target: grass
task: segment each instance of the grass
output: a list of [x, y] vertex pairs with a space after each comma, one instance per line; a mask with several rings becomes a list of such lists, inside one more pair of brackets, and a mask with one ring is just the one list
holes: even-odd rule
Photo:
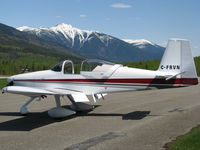
[[7, 79], [0, 79], [0, 89], [1, 89], [7, 85]]
[[180, 136], [175, 140], [170, 143], [166, 144], [165, 146], [167, 150], [199, 150], [200, 148], [200, 126], [199, 126], [195, 128], [194, 128], [188, 133], [184, 135]]

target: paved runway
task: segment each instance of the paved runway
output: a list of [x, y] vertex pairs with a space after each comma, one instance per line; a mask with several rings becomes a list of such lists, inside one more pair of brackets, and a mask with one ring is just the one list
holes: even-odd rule
[[[200, 124], [200, 85], [182, 88], [145, 91], [130, 92], [111, 94], [105, 97], [106, 99], [96, 103], [97, 106], [95, 110], [88, 113], [89, 114], [80, 113], [70, 118], [61, 120], [55, 120], [48, 117], [47, 110], [55, 106], [54, 101], [52, 97], [39, 102], [35, 101], [30, 106], [31, 113], [26, 116], [21, 116], [18, 112], [19, 107], [28, 99], [23, 96], [7, 94], [0, 95], [0, 149], [4, 150], [11, 149], [25, 150], [30, 149], [45, 150], [43, 149], [54, 150], [56, 149], [61, 150], [88, 150], [86, 149], [95, 150], [119, 150], [123, 149], [130, 150], [155, 150], [163, 149], [164, 144], [172, 140], [177, 136], [185, 133], [195, 126]], [[63, 100], [63, 105], [69, 104], [67, 100]]]

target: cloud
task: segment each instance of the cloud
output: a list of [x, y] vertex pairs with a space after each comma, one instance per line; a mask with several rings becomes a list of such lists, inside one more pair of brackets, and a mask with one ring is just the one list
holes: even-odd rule
[[164, 42], [162, 43], [157, 44], [163, 47], [166, 47], [167, 46], [167, 42]]
[[141, 20], [143, 18], [139, 17], [130, 17], [127, 19], [132, 20]]
[[85, 14], [80, 14], [81, 19], [82, 18], [84, 18], [89, 17]]
[[106, 21], [110, 21], [112, 19], [110, 18], [105, 18]]
[[199, 56], [200, 56], [200, 46], [193, 46], [192, 51], [192, 53], [194, 57]]
[[115, 3], [111, 5], [111, 7], [116, 8], [131, 8], [132, 6], [132, 5], [121, 3]]
[[55, 18], [58, 18], [56, 19], [63, 17], [61, 16], [55, 16]]

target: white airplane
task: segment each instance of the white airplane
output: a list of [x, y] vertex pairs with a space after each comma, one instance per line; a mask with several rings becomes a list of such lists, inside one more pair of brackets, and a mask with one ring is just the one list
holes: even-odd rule
[[[194, 62], [192, 55], [189, 41], [181, 39], [170, 39], [160, 64], [158, 70], [154, 71], [127, 67], [120, 64], [115, 64], [104, 61], [94, 60], [86, 60], [82, 62], [80, 74], [75, 74], [73, 62], [69, 60], [66, 60], [56, 65], [51, 70], [40, 71], [15, 75], [8, 78], [9, 85], [1, 90], [4, 94], [5, 92], [24, 95], [30, 97], [30, 100], [22, 106], [20, 110], [21, 114], [27, 114], [28, 110], [27, 106], [34, 100], [43, 98], [47, 95], [54, 95], [56, 104], [56, 107], [49, 110], [48, 115], [54, 118], [62, 118], [76, 113], [76, 111], [81, 111], [93, 109], [93, 106], [83, 102], [89, 102], [88, 95], [92, 95], [94, 102], [98, 99], [103, 98], [107, 93], [151, 89], [189, 86], [198, 84], [198, 80]], [[70, 110], [61, 106], [61, 97], [66, 95], [72, 104]], [[92, 69], [89, 72], [88, 69]]]

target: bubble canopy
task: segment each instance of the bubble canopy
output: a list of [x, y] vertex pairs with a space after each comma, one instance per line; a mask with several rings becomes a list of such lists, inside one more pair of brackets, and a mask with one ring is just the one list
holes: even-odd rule
[[[101, 75], [104, 71], [105, 72], [109, 70], [115, 66], [117, 65], [115, 64], [107, 61], [96, 59], [89, 59], [82, 61], [80, 71], [81, 74], [86, 74], [87, 72], [90, 73], [88, 72], [95, 73], [99, 73], [97, 74], [101, 73]], [[51, 69], [52, 71], [57, 72], [62, 72], [64, 74], [74, 74], [74, 65], [72, 61], [70, 60], [66, 60], [64, 61], [63, 61], [57, 64], [53, 67]]]
[[104, 69], [104, 72], [106, 68], [106, 70], [108, 69], [115, 65], [116, 64], [107, 61], [96, 59], [89, 59], [82, 61], [81, 66], [81, 71], [94, 71], [92, 72], [103, 71]]

